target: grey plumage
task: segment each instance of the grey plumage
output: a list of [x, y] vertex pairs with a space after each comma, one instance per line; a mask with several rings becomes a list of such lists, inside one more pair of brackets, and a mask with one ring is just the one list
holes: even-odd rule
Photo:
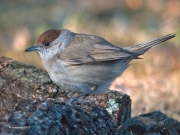
[[65, 29], [61, 30], [50, 30], [45, 32], [40, 36], [36, 42], [35, 46], [30, 47], [25, 51], [37, 51], [42, 59], [44, 66], [53, 81], [54, 82], [61, 87], [66, 90], [68, 90], [80, 92], [84, 92], [88, 90], [96, 87], [97, 89], [90, 93], [92, 94], [97, 94], [106, 91], [110, 85], [112, 81], [122, 74], [122, 73], [128, 66], [130, 61], [136, 58], [144, 53], [153, 46], [175, 37], [175, 34], [170, 34], [152, 41], [145, 43], [133, 46], [121, 48], [115, 46], [101, 37], [90, 35], [74, 33], [68, 30]]
[[120, 60], [130, 57], [128, 58], [134, 57], [132, 58], [136, 58], [140, 55], [141, 55], [151, 48], [153, 46], [163, 42], [172, 38], [176, 35], [172, 34], [170, 34], [152, 41], [145, 43], [133, 46], [121, 48], [113, 45], [107, 41], [102, 38], [95, 36], [82, 34], [78, 34], [76, 35], [75, 35], [72, 41], [68, 47], [60, 54], [60, 56], [62, 59], [64, 61], [72, 65], [90, 64], [95, 63], [106, 61], [119, 60]]

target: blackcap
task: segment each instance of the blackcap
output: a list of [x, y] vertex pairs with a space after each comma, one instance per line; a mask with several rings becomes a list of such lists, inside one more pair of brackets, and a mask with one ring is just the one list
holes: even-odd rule
[[[66, 29], [57, 30], [53, 29], [46, 31], [39, 36], [34, 46], [32, 46], [26, 49], [25, 52], [34, 51], [38, 52], [42, 60], [44, 66], [53, 82], [65, 90], [68, 90], [82, 93], [78, 97], [88, 94], [98, 94], [107, 91], [112, 81], [122, 74], [122, 73], [128, 66], [130, 61], [138, 58], [153, 46], [175, 37], [175, 34], [170, 34], [159, 38], [149, 42], [128, 47], [121, 48], [114, 45], [106, 40], [102, 38], [97, 36], [78, 33], [72, 32]], [[75, 100], [77, 97], [71, 99], [69, 103]]]

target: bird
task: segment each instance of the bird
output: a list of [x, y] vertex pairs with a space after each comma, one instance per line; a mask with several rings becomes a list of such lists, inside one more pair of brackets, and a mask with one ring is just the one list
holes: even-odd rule
[[100, 94], [107, 91], [112, 82], [123, 73], [124, 70], [128, 68], [129, 64], [133, 59], [137, 59], [153, 46], [161, 43], [175, 37], [175, 34], [170, 34], [145, 43], [140, 44], [126, 47], [118, 47], [103, 38], [98, 36], [72, 32], [67, 29], [61, 29], [59, 30], [55, 29], [51, 29], [42, 33], [37, 39], [34, 45], [26, 49], [25, 52], [36, 51], [39, 55], [45, 68], [53, 82], [65, 90], [67, 90], [82, 93], [77, 96], [71, 98], [68, 102], [70, 104], [79, 98], [88, 94]]

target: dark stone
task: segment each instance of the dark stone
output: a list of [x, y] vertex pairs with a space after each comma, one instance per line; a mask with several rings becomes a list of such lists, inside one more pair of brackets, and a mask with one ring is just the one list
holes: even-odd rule
[[144, 114], [128, 119], [117, 131], [115, 135], [135, 135], [180, 135], [180, 122], [177, 121], [167, 117], [167, 116], [159, 111], [155, 111], [150, 113]]
[[[68, 134], [71, 135], [92, 134], [96, 134], [101, 135], [99, 134], [108, 135], [113, 135], [117, 127], [115, 122], [114, 121], [105, 109], [98, 107], [94, 107], [83, 105], [73, 105], [65, 104], [65, 103], [53, 100], [43, 101], [38, 100], [36, 101], [32, 101], [30, 100], [23, 103], [21, 103], [16, 107], [16, 111], [10, 115], [6, 115], [3, 117], [9, 117], [5, 119], [0, 119], [0, 126], [1, 128], [0, 133], [8, 134], [9, 133], [20, 135], [33, 135], [31, 134], [38, 135], [49, 135], [49, 134], [53, 135], [57, 134], [64, 135]], [[42, 109], [38, 107], [42, 104], [46, 104], [48, 108], [44, 109]]]

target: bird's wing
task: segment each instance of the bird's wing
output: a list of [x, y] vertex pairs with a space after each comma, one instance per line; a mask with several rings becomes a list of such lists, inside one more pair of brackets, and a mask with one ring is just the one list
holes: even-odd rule
[[73, 40], [67, 48], [62, 51], [59, 58], [65, 62], [71, 65], [75, 65], [88, 64], [101, 62], [108, 61], [123, 59], [128, 58], [128, 57], [132, 59], [137, 58], [153, 46], [175, 37], [175, 34], [170, 34], [154, 40], [146, 43], [128, 47], [120, 48], [113, 45], [107, 41], [102, 38], [90, 35], [81, 34], [77, 34], [74, 38]]
[[95, 63], [114, 60], [123, 59], [129, 57], [137, 57], [138, 55], [134, 53], [132, 53], [126, 50], [115, 46], [111, 44], [105, 40], [101, 38], [94, 37], [88, 38], [90, 37], [83, 37], [83, 42], [81, 37], [81, 43], [80, 41], [75, 39], [66, 49], [64, 49], [60, 55], [60, 59], [69, 64], [72, 65], [90, 64]]

